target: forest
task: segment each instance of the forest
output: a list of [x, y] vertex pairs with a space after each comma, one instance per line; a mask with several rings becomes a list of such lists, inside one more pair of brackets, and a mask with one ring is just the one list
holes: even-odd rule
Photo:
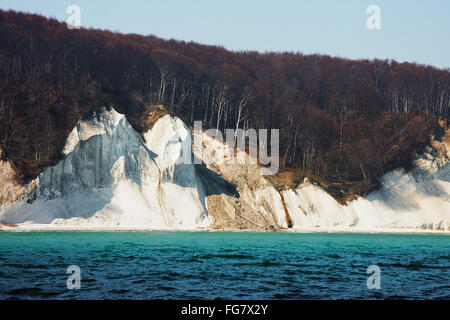
[[133, 34], [125, 34], [93, 29], [68, 29], [65, 23], [37, 15], [0, 10], [0, 146], [3, 160], [10, 160], [16, 171], [18, 180], [26, 182], [63, 157], [62, 150], [69, 133], [80, 119], [102, 106], [112, 107], [124, 114], [138, 132], [143, 133], [151, 124], [147, 117], [154, 106], [163, 105], [168, 112], [181, 118], [190, 126], [196, 120], [204, 121], [203, 127], [242, 129], [255, 128], [280, 129], [280, 155], [281, 173], [271, 179], [280, 187], [295, 186], [306, 177], [319, 185], [343, 203], [356, 195], [364, 195], [378, 186], [380, 177], [387, 171], [400, 166], [408, 168], [417, 153], [421, 152], [436, 128], [439, 118], [448, 119], [450, 104], [450, 71], [413, 63], [400, 63], [390, 60], [352, 60], [321, 55], [307, 55], [291, 52], [275, 52], [261, 53], [250, 51], [233, 52], [221, 47]]

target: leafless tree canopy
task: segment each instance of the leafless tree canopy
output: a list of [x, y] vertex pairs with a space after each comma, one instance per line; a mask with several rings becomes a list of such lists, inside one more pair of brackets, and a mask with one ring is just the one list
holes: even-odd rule
[[378, 179], [385, 171], [398, 166], [408, 165], [415, 153], [421, 151], [436, 126], [438, 117], [448, 119], [450, 103], [450, 71], [427, 66], [383, 60], [350, 60], [320, 55], [304, 55], [297, 53], [232, 52], [219, 47], [131, 34], [127, 35], [97, 30], [69, 30], [65, 23], [39, 16], [0, 10], [0, 146], [5, 157], [12, 161], [20, 178], [34, 177], [46, 167], [62, 157], [61, 150], [69, 133], [79, 119], [100, 106], [113, 106], [125, 115], [138, 132], [146, 129], [141, 119], [152, 105], [163, 104], [173, 114], [180, 117], [189, 124], [201, 119], [206, 127], [219, 129], [280, 128], [281, 165], [299, 181], [304, 177], [309, 177], [321, 184], [337, 198], [344, 198], [347, 193], [365, 193], [375, 187]]

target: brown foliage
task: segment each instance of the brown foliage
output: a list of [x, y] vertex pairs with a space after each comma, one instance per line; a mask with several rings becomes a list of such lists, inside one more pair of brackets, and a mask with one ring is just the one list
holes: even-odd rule
[[338, 199], [346, 199], [351, 192], [361, 194], [373, 189], [382, 173], [397, 166], [408, 165], [416, 152], [420, 152], [436, 124], [436, 117], [448, 118], [450, 98], [450, 72], [427, 66], [383, 60], [351, 60], [319, 55], [304, 55], [297, 53], [230, 52], [221, 47], [161, 39], [152, 36], [128, 35], [96, 30], [69, 30], [64, 23], [34, 15], [0, 10], [0, 146], [7, 158], [11, 160], [21, 178], [35, 177], [42, 170], [62, 157], [61, 150], [70, 131], [81, 117], [102, 106], [113, 107], [125, 115], [136, 130], [141, 133], [150, 126], [161, 110], [150, 106], [162, 104], [171, 112], [190, 124], [195, 120], [203, 120], [205, 126], [224, 128], [280, 128], [280, 147], [283, 169], [295, 172], [295, 182], [306, 176], [321, 184]]

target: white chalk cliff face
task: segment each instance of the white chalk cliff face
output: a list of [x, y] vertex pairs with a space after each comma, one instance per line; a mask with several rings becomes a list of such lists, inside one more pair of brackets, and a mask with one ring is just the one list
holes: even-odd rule
[[[315, 231], [395, 232], [450, 231], [450, 130], [440, 139], [432, 139], [430, 147], [416, 160], [414, 169], [407, 173], [401, 169], [387, 173], [382, 180], [382, 187], [368, 195], [342, 205], [320, 188], [306, 181], [294, 190], [277, 191], [263, 175], [257, 165], [225, 164], [213, 158], [222, 159], [224, 154], [233, 154], [235, 150], [201, 132], [191, 132], [180, 119], [167, 115], [159, 119], [150, 130], [141, 136], [135, 132], [124, 116], [113, 110], [104, 109], [86, 120], [81, 120], [71, 133], [64, 149], [65, 158], [54, 166], [48, 168], [34, 181], [27, 186], [20, 186], [12, 182], [14, 172], [7, 162], [0, 162], [1, 199], [0, 214], [0, 229], [129, 230], [178, 229], [234, 229]], [[186, 164], [186, 157], [191, 157], [192, 153], [209, 165]], [[191, 149], [193, 135], [199, 142]]]
[[308, 183], [304, 183], [298, 190], [283, 191], [284, 198], [295, 228], [319, 228], [368, 231], [431, 230], [450, 231], [450, 163], [449, 159], [450, 149], [450, 133], [448, 129], [441, 142], [432, 138], [431, 145], [415, 161], [415, 168], [407, 173], [402, 169], [397, 169], [384, 175], [381, 181], [382, 187], [371, 193], [367, 197], [354, 200], [343, 206], [339, 204], [321, 189]]
[[139, 229], [189, 229], [206, 226], [211, 222], [206, 209], [204, 188], [196, 176], [194, 166], [181, 164], [183, 148], [186, 143], [190, 143], [190, 131], [181, 120], [172, 118], [168, 115], [159, 119], [152, 129], [145, 133], [145, 141], [135, 132], [124, 116], [114, 110], [108, 111], [104, 109], [88, 120], [81, 120], [71, 133], [64, 149], [66, 157], [55, 166], [47, 168], [38, 178], [37, 187], [29, 197], [30, 201], [20, 201], [9, 207], [1, 218], [2, 223], [32, 225], [38, 228], [61, 227], [65, 229], [88, 228]]
[[[232, 217], [237, 215], [242, 219], [247, 218], [246, 227], [258, 229], [285, 228], [291, 225], [289, 230], [300, 231], [397, 232], [450, 231], [450, 128], [440, 140], [432, 138], [431, 144], [415, 162], [415, 168], [409, 172], [399, 169], [386, 173], [381, 181], [382, 187], [368, 195], [349, 202], [345, 205], [340, 204], [321, 188], [312, 184], [306, 180], [294, 190], [290, 189], [279, 192], [265, 180], [254, 166], [233, 166], [216, 164], [210, 165], [211, 170], [215, 171], [238, 186], [240, 197], [237, 206], [234, 200], [224, 195], [208, 197], [208, 203], [211, 208], [216, 207], [227, 214], [228, 218], [211, 213], [216, 219], [214, 226], [226, 229]], [[203, 142], [211, 148], [220, 151], [215, 153], [220, 158], [222, 154], [232, 153], [231, 149], [204, 134], [194, 133], [202, 136]]]

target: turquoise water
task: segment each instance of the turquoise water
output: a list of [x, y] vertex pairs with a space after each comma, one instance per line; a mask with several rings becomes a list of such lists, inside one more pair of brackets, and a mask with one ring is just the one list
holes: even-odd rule
[[[352, 298], [373, 299], [395, 298], [414, 299], [450, 298], [450, 235], [330, 234], [250, 233], [216, 232], [20, 232], [16, 233], [0, 232], [0, 299], [217, 299], [348, 299]], [[78, 265], [81, 270], [81, 290], [67, 290], [66, 281], [69, 276], [66, 272], [68, 265]], [[367, 289], [367, 268], [371, 265], [379, 265], [381, 272], [381, 288], [372, 290]]]

